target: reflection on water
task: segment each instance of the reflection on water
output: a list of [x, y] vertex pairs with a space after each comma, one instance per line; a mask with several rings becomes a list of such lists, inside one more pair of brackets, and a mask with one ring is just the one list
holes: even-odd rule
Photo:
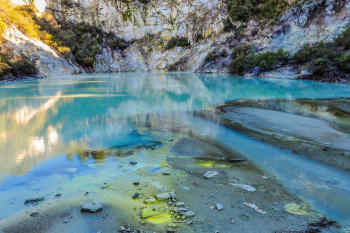
[[[124, 73], [122, 74], [85, 75], [72, 77], [6, 84], [0, 85], [0, 182], [6, 183], [11, 189], [11, 182], [17, 185], [32, 179], [35, 174], [48, 174], [39, 169], [43, 164], [52, 171], [59, 169], [55, 164], [60, 164], [67, 173], [76, 171], [71, 167], [78, 167], [77, 162], [86, 161], [86, 168], [93, 165], [90, 160], [104, 161], [116, 157], [126, 157], [134, 152], [130, 149], [140, 148], [152, 150], [164, 142], [158, 138], [148, 130], [189, 134], [200, 134], [204, 137], [210, 137], [230, 145], [230, 137], [223, 137], [221, 131], [215, 131], [199, 121], [182, 117], [194, 111], [214, 109], [215, 105], [231, 100], [248, 99], [265, 99], [282, 98], [286, 99], [301, 98], [323, 98], [350, 97], [348, 86], [304, 81], [242, 79], [224, 75], [201, 75], [182, 73], [175, 74], [151, 73]], [[252, 153], [241, 148], [239, 144], [235, 144], [238, 150], [251, 155]], [[19, 181], [14, 182], [15, 176], [26, 174], [29, 176], [18, 176]], [[251, 142], [252, 147], [262, 147]], [[274, 175], [278, 175], [282, 171], [277, 171]], [[300, 180], [310, 180], [299, 177]], [[256, 161], [265, 163], [269, 161]], [[248, 142], [243, 140], [243, 145]], [[254, 150], [255, 154], [260, 150]], [[210, 166], [203, 162], [204, 166]]]

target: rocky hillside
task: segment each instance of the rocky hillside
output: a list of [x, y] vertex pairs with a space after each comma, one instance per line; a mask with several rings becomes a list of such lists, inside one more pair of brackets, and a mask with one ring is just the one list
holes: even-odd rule
[[228, 72], [240, 75], [261, 76], [280, 76], [294, 78], [314, 79], [325, 81], [349, 81], [350, 65], [350, 4], [350, 0], [31, 0], [23, 2], [16, 0], [17, 5], [4, 0], [0, 0], [0, 38], [1, 42], [0, 59], [0, 74], [4, 77], [38, 74], [45, 75], [56, 73], [140, 71], [155, 71]]

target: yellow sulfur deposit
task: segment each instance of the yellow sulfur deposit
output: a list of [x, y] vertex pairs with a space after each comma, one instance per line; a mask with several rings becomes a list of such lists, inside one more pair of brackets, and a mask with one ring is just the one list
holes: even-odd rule
[[289, 203], [284, 206], [285, 211], [292, 214], [299, 215], [304, 215], [308, 214], [308, 213], [303, 206], [301, 206], [295, 203]]

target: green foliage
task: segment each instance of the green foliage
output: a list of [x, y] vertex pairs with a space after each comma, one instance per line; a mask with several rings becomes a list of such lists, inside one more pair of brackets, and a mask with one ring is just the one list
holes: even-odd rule
[[230, 17], [234, 21], [240, 21], [247, 22], [251, 19], [254, 19], [258, 21], [274, 21], [280, 17], [290, 6], [287, 0], [228, 0], [228, 9]]
[[259, 67], [261, 71], [266, 71], [271, 70], [279, 66], [288, 62], [290, 57], [289, 53], [285, 51], [281, 50], [276, 51], [276, 52], [254, 53], [253, 49], [249, 46], [243, 45], [245, 46], [240, 46], [234, 49], [232, 55], [231, 72], [242, 75], [243, 73], [251, 71], [254, 67]]
[[350, 27], [347, 27], [344, 32], [337, 37], [335, 41], [337, 46], [345, 47], [343, 48], [345, 49], [350, 49]]
[[256, 54], [257, 55], [252, 55], [248, 56], [248, 63], [250, 67], [259, 67], [262, 71], [266, 71], [271, 70], [275, 68], [279, 65], [281, 65], [287, 63], [289, 59], [290, 55], [289, 53], [281, 49], [275, 52], [268, 52]]
[[101, 49], [101, 45], [105, 45], [115, 49], [119, 48], [123, 49], [127, 47], [128, 43], [117, 37], [113, 34], [104, 32], [99, 28], [83, 23], [79, 23], [75, 24], [71, 23], [66, 23], [58, 24], [53, 18], [47, 17], [40, 17], [42, 18], [35, 17], [36, 21], [42, 31], [49, 32], [51, 37], [44, 41], [52, 47], [68, 58], [74, 57], [76, 62], [83, 67], [88, 69], [92, 69], [97, 55], [102, 53]]
[[0, 53], [0, 77], [9, 76], [13, 77], [26, 76], [30, 76], [37, 75], [38, 71], [36, 67], [30, 59], [30, 58], [22, 54], [20, 56], [16, 56], [12, 55], [10, 56], [6, 53]]
[[350, 72], [350, 52], [348, 51], [350, 48], [350, 26], [345, 31], [336, 38], [334, 42], [330, 42], [326, 43], [322, 42], [306, 45], [301, 49], [297, 52], [293, 58], [293, 62], [298, 65], [307, 65], [307, 66], [314, 76], [318, 76], [322, 77], [329, 72], [334, 71], [340, 71], [345, 73]]
[[350, 52], [345, 52], [343, 53], [342, 53], [335, 58], [335, 61], [340, 70], [343, 70], [345, 72], [350, 72]]
[[219, 51], [215, 50], [209, 53], [208, 54], [205, 60], [205, 63], [208, 63], [217, 59], [221, 57], [227, 57], [228, 55], [227, 51], [224, 49], [221, 51]]
[[312, 45], [308, 44], [306, 45], [301, 49], [294, 55], [294, 61], [298, 64], [306, 63], [307, 62], [316, 59], [321, 58], [330, 59], [334, 58], [337, 54], [337, 49], [334, 43], [327, 43], [321, 42]]
[[185, 48], [190, 46], [191, 45], [188, 39], [184, 37], [174, 37], [170, 39], [167, 44], [166, 47], [167, 50], [177, 47], [185, 47]]
[[74, 7], [74, 4], [72, 0], [63, 0], [61, 1], [62, 5], [64, 5], [66, 7], [70, 8]]
[[252, 47], [247, 45], [243, 45], [235, 48], [232, 53], [232, 60], [230, 69], [232, 73], [238, 74], [242, 75], [245, 71], [249, 69], [249, 62], [248, 64], [247, 56], [253, 52]]

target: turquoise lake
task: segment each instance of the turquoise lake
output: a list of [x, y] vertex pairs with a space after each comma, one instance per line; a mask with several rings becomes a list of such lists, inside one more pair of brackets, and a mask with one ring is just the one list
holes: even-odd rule
[[[124, 221], [133, 221], [140, 214], [132, 212], [140, 204], [122, 200], [129, 198], [135, 192], [129, 184], [137, 180], [141, 182], [149, 182], [152, 189], [165, 190], [164, 186], [177, 191], [176, 180], [161, 175], [168, 172], [176, 173], [179, 181], [190, 173], [186, 173], [188, 157], [184, 152], [173, 153], [174, 143], [185, 137], [199, 139], [238, 154], [255, 167], [257, 173], [273, 178], [274, 185], [292, 196], [305, 203], [316, 212], [338, 222], [343, 232], [350, 232], [350, 173], [346, 171], [264, 142], [242, 132], [227, 128], [208, 117], [201, 116], [215, 114], [216, 107], [230, 101], [255, 101], [312, 99], [350, 99], [350, 89], [349, 85], [278, 79], [251, 79], [222, 75], [182, 73], [111, 73], [53, 77], [45, 79], [0, 83], [0, 207], [0, 227], [14, 221], [11, 216], [19, 216], [31, 208], [38, 208], [24, 204], [28, 198], [45, 197], [45, 202], [53, 203], [61, 195], [68, 199], [62, 201], [61, 206], [73, 206], [80, 205], [83, 196], [89, 194], [116, 208], [126, 209]], [[80, 219], [70, 226], [71, 232], [98, 232], [99, 228]], [[314, 118], [326, 122], [334, 116], [325, 111]], [[339, 146], [346, 145], [349, 134], [334, 127], [345, 142]], [[222, 167], [203, 163], [201, 169], [220, 169]], [[334, 122], [340, 122], [347, 127], [348, 118], [337, 118]], [[61, 226], [55, 225], [49, 232], [60, 232]], [[258, 200], [252, 197], [245, 199], [259, 206]], [[346, 146], [336, 150], [344, 150], [344, 154], [349, 156]], [[279, 115], [270, 115], [275, 121], [279, 121]], [[301, 122], [296, 121], [287, 126], [291, 128]], [[252, 181], [251, 185], [259, 187], [258, 181]], [[214, 229], [208, 227], [202, 232], [210, 232]], [[110, 232], [110, 228], [106, 227], [102, 232]], [[3, 232], [20, 232], [7, 230], [5, 226]], [[130, 165], [133, 160], [137, 161], [137, 165]], [[207, 170], [198, 170], [199, 175]], [[188, 166], [195, 166], [192, 162], [188, 162]], [[193, 148], [193, 155], [199, 150]], [[229, 169], [223, 165], [223, 169]]]

